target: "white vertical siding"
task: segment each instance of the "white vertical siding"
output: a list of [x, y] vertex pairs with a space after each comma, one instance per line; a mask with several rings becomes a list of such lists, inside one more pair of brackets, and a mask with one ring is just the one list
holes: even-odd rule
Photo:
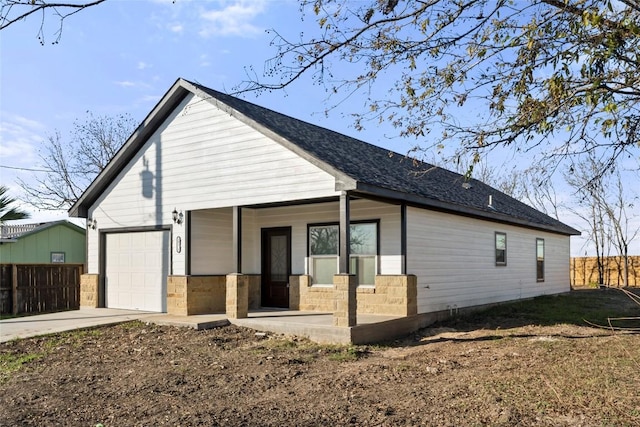
[[[339, 221], [339, 204], [335, 202], [260, 209], [242, 209], [243, 259], [243, 274], [259, 274], [261, 269], [261, 232], [262, 228], [285, 227], [292, 227], [292, 274], [306, 274], [307, 244], [307, 224]], [[356, 200], [351, 202], [351, 219], [356, 220], [380, 220], [380, 269], [382, 274], [401, 274], [400, 253], [400, 207], [367, 200]], [[214, 221], [214, 216], [219, 219], [220, 233], [209, 232], [207, 237], [199, 238], [198, 250], [192, 245], [192, 274], [218, 274], [222, 273], [212, 269], [214, 264], [202, 260], [202, 257], [210, 258], [210, 253], [231, 253], [231, 240], [223, 238], [223, 229], [231, 230], [231, 220], [230, 214], [223, 220], [216, 210], [204, 210], [195, 215], [199, 218], [208, 217], [199, 222], [210, 224]], [[233, 272], [232, 265], [225, 273]], [[194, 267], [197, 263], [199, 267], [196, 273]], [[195, 238], [196, 228], [192, 228]], [[222, 268], [223, 264], [215, 264]]]
[[[175, 208], [184, 212], [257, 203], [279, 202], [318, 197], [336, 196], [335, 181], [333, 177], [267, 137], [199, 98], [189, 95], [147, 141], [137, 154], [89, 210], [90, 216], [97, 219], [100, 229], [165, 225], [172, 224], [171, 212]], [[98, 273], [98, 232], [88, 233], [88, 267], [90, 273]], [[184, 273], [184, 249], [181, 254], [173, 254], [173, 274]], [[184, 243], [184, 226], [175, 225], [171, 239], [181, 235]]]
[[[569, 237], [555, 234], [415, 208], [407, 208], [407, 268], [409, 274], [415, 274], [418, 279], [418, 312], [422, 313], [449, 309], [455, 306], [459, 308], [554, 293], [569, 291]], [[507, 266], [495, 266], [495, 231], [507, 233]], [[545, 238], [545, 282], [536, 282], [536, 238]]]

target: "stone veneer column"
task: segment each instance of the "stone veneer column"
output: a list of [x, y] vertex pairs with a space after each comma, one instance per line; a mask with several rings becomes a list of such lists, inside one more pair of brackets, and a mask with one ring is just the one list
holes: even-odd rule
[[187, 295], [188, 287], [188, 276], [167, 276], [167, 313], [174, 315], [188, 315]]
[[80, 307], [99, 308], [99, 274], [82, 274], [80, 278]]
[[248, 277], [238, 273], [234, 273], [226, 276], [226, 317], [235, 319], [248, 317], [248, 299], [249, 279]]
[[333, 326], [340, 327], [348, 327], [355, 326], [357, 322], [357, 310], [356, 291], [357, 285], [356, 280], [356, 276], [352, 274], [338, 274], [333, 277], [334, 287], [334, 301]]
[[300, 285], [300, 276], [289, 276], [289, 310], [300, 310], [300, 298], [301, 294]]

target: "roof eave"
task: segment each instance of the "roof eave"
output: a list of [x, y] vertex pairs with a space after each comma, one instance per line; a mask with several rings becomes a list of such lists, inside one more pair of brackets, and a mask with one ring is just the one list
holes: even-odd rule
[[470, 207], [449, 203], [434, 199], [430, 199], [422, 196], [381, 187], [361, 182], [358, 181], [356, 191], [365, 194], [370, 194], [399, 201], [417, 205], [418, 206], [480, 219], [509, 224], [556, 233], [569, 236], [572, 235], [580, 235], [581, 233], [573, 228], [564, 224], [562, 228], [538, 223], [518, 218], [497, 212], [492, 213]]

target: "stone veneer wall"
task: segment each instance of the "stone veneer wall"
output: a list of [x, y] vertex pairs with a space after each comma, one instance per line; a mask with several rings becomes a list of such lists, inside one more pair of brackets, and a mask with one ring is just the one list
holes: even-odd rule
[[217, 313], [222, 313], [225, 311], [226, 291], [226, 275], [216, 275], [214, 276], [169, 276], [167, 279], [167, 313], [177, 315], [191, 315]]
[[99, 274], [82, 274], [80, 280], [80, 307], [99, 308]]
[[[363, 314], [375, 314], [386, 315], [409, 316], [417, 314], [417, 278], [413, 275], [378, 275], [375, 279], [375, 287], [357, 287], [357, 312]], [[290, 309], [295, 310], [325, 312], [334, 312], [334, 286], [311, 286], [311, 277], [307, 275], [290, 276]]]
[[324, 312], [333, 312], [334, 308], [334, 290], [333, 286], [311, 286], [311, 276], [307, 275], [301, 275], [297, 276], [291, 276], [289, 281], [290, 287], [290, 309], [294, 310]]
[[375, 287], [371, 288], [358, 288], [357, 301], [357, 309], [358, 313], [367, 314], [380, 314], [389, 315], [408, 316], [417, 314], [417, 277], [414, 275], [378, 275], [375, 279]]
[[[224, 313], [226, 309], [226, 275], [214, 275], [210, 276], [168, 276], [167, 281], [167, 313], [177, 315], [193, 315], [219, 313]], [[260, 275], [245, 275], [249, 285], [249, 309], [255, 309], [260, 308], [261, 300], [261, 280]]]

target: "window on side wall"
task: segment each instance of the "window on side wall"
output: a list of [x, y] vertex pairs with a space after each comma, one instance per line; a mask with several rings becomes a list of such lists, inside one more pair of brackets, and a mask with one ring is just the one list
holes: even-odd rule
[[65, 252], [51, 252], [50, 257], [51, 263], [65, 263]]
[[545, 251], [544, 244], [544, 239], [538, 238], [536, 240], [536, 277], [538, 282], [544, 282], [545, 279], [544, 274], [544, 260], [545, 256], [544, 251]]
[[[339, 253], [339, 224], [323, 224], [321, 225], [309, 225], [308, 230], [309, 252], [309, 273], [312, 278], [312, 283], [319, 285], [333, 285], [333, 276], [338, 273]], [[374, 285], [377, 272], [378, 222], [363, 222], [361, 223], [352, 223], [350, 227], [350, 272], [356, 275], [358, 285]]]
[[507, 266], [507, 238], [506, 233], [496, 232], [495, 235], [495, 262], [497, 266]]

